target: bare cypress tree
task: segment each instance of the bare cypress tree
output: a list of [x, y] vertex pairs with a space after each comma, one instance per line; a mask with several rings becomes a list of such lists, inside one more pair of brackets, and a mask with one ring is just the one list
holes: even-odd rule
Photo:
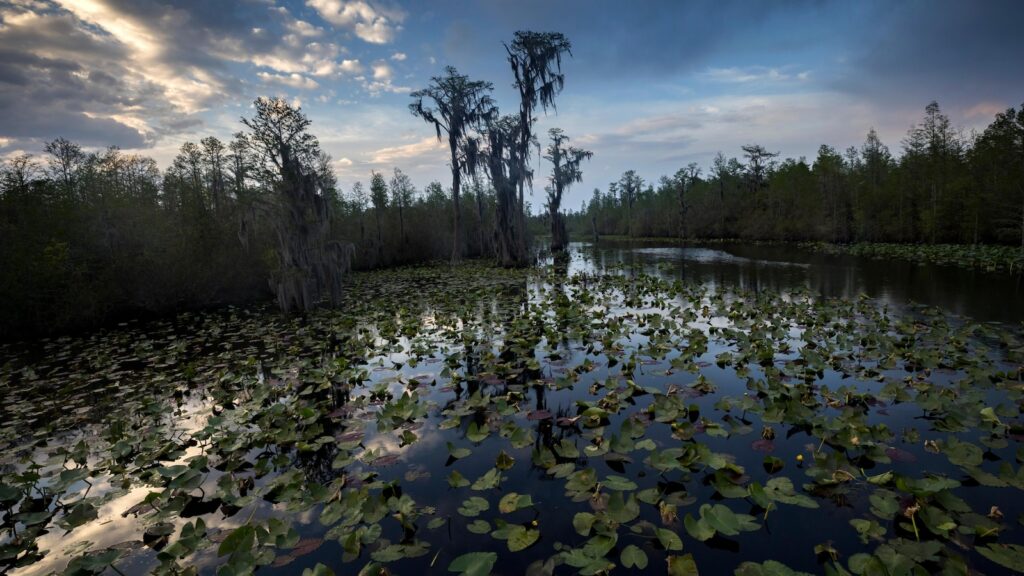
[[310, 310], [325, 296], [335, 305], [340, 302], [343, 278], [350, 268], [353, 247], [328, 240], [331, 216], [329, 203], [322, 193], [316, 170], [316, 160], [320, 154], [318, 140], [307, 132], [310, 122], [300, 109], [279, 98], [259, 98], [254, 102], [255, 114], [251, 119], [243, 118], [242, 122], [251, 130], [244, 139], [259, 159], [257, 168], [270, 194], [257, 204], [258, 211], [267, 217], [275, 233], [278, 266], [269, 282], [280, 308], [285, 312]]
[[447, 136], [451, 157], [452, 193], [454, 224], [452, 263], [461, 260], [463, 250], [460, 196], [462, 174], [472, 175], [477, 169], [477, 141], [472, 136], [473, 131], [479, 129], [496, 111], [489, 93], [494, 87], [491, 83], [483, 81], [472, 81], [467, 76], [459, 74], [454, 67], [447, 66], [443, 76], [433, 77], [429, 87], [410, 94], [415, 101], [409, 105], [410, 111], [415, 115], [434, 125], [438, 140], [442, 140], [442, 132]]
[[580, 166], [583, 160], [588, 160], [593, 156], [593, 152], [568, 145], [569, 138], [560, 128], [553, 128], [548, 131], [551, 141], [547, 149], [544, 158], [552, 163], [553, 169], [550, 179], [551, 185], [548, 189], [548, 199], [547, 204], [550, 220], [552, 237], [551, 248], [552, 252], [563, 252], [569, 243], [564, 219], [560, 211], [560, 205], [564, 193], [571, 184], [581, 182], [582, 178], [582, 172]]

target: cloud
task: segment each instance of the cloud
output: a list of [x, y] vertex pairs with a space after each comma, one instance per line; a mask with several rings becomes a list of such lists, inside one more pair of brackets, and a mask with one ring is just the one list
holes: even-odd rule
[[344, 72], [351, 74], [358, 74], [363, 72], [363, 68], [358, 59], [354, 59], [350, 60], [347, 59], [342, 61], [339, 65], [339, 69]]
[[287, 13], [287, 9], [280, 7], [279, 11], [286, 15], [285, 28], [291, 33], [303, 37], [318, 37], [322, 35], [324, 30], [305, 21], [293, 18]]
[[384, 62], [377, 62], [372, 66], [373, 78], [376, 80], [386, 81], [392, 79], [392, 70], [388, 64]]
[[1009, 106], [1002, 103], [987, 101], [983, 101], [971, 106], [964, 111], [964, 118], [973, 119], [981, 118], [987, 122], [991, 122], [994, 117], [998, 114], [1005, 111]]
[[[0, 127], [0, 137], [18, 140], [19, 145], [39, 149], [41, 142], [61, 135], [88, 145], [114, 145], [135, 149], [155, 146], [160, 139], [192, 132], [216, 111], [254, 98], [253, 81], [300, 90], [319, 89], [323, 80], [361, 75], [364, 66], [340, 44], [322, 39], [325, 30], [263, 0], [240, 0], [242, 8], [226, 10], [218, 3], [199, 3], [188, 0], [137, 1], [133, 0], [36, 0], [0, 5], [0, 111], [6, 119]], [[377, 92], [392, 90], [389, 79], [376, 88]]]
[[394, 75], [393, 70], [387, 62], [381, 60], [374, 63], [371, 68], [372, 74], [372, 80], [363, 79], [364, 87], [370, 95], [374, 96], [384, 93], [404, 94], [412, 91], [411, 87], [394, 85], [392, 81]]
[[382, 165], [394, 165], [426, 160], [443, 162], [444, 156], [443, 152], [447, 147], [435, 137], [427, 137], [412, 143], [398, 146], [379, 148], [373, 154], [370, 160], [373, 164]]
[[398, 10], [385, 10], [360, 0], [353, 1], [333, 0], [307, 0], [306, 4], [317, 11], [322, 19], [339, 28], [349, 29], [354, 32], [357, 37], [369, 43], [378, 44], [390, 43], [394, 38], [397, 31], [401, 29], [400, 24], [405, 17], [404, 13]]
[[187, 114], [202, 110], [216, 96], [223, 94], [226, 87], [218, 76], [199, 66], [173, 61], [165, 57], [168, 53], [171, 39], [165, 36], [167, 29], [179, 28], [173, 25], [189, 19], [186, 12], [167, 7], [156, 9], [149, 15], [154, 17], [151, 21], [140, 18], [113, 2], [107, 3], [100, 0], [57, 0], [59, 5], [83, 22], [101, 29], [119, 44], [125, 47], [126, 67], [133, 73], [160, 87], [165, 97], [175, 108]]
[[262, 72], [258, 72], [257, 77], [265, 83], [282, 85], [297, 89], [310, 90], [318, 88], [319, 84], [316, 81], [297, 73], [293, 73], [288, 75], [281, 75]]
[[406, 53], [400, 52], [395, 52], [390, 58], [395, 61], [405, 61], [407, 57]]
[[755, 66], [742, 68], [738, 67], [718, 68], [709, 68], [699, 76], [709, 81], [729, 83], [753, 83], [799, 81], [805, 81], [809, 79], [810, 71], [804, 71], [794, 74], [785, 71], [779, 68]]

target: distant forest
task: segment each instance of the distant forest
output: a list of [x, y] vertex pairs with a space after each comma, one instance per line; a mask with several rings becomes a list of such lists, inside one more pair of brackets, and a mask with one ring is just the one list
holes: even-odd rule
[[[368, 182], [340, 191], [327, 154], [321, 150], [302, 112], [280, 99], [257, 99], [256, 113], [229, 143], [212, 137], [184, 144], [172, 164], [162, 172], [153, 159], [110, 148], [94, 153], [62, 138], [47, 143], [44, 156], [19, 155], [3, 161], [0, 177], [0, 337], [18, 339], [40, 333], [54, 333], [145, 314], [266, 300], [273, 295], [284, 310], [305, 308], [337, 291], [339, 271], [466, 257], [490, 258], [505, 266], [526, 264], [530, 235], [550, 234], [557, 249], [568, 229], [578, 241], [601, 235], [830, 241], [835, 242], [998, 243], [1024, 245], [1024, 109], [1001, 112], [982, 133], [965, 135], [954, 129], [937, 104], [931, 104], [894, 153], [870, 130], [863, 145], [842, 151], [822, 145], [815, 160], [786, 159], [760, 145], [744, 146], [738, 158], [719, 154], [710, 166], [690, 165], [650, 183], [631, 170], [562, 220], [561, 195], [579, 180], [591, 153], [571, 146], [559, 129], [547, 134], [545, 165], [529, 168], [529, 150], [542, 146], [532, 129], [535, 112], [551, 105], [563, 82], [560, 58], [569, 45], [559, 34], [518, 33], [508, 51], [523, 99], [515, 113], [501, 117], [489, 97], [490, 83], [471, 81], [451, 68], [413, 96], [412, 113], [426, 121], [451, 148], [452, 185], [432, 182], [419, 189], [402, 170], [370, 174]], [[545, 215], [531, 217], [523, 193], [535, 181], [547, 189]]]
[[692, 163], [654, 182], [646, 182], [631, 169], [605, 190], [596, 189], [581, 209], [566, 216], [577, 239], [587, 239], [596, 233], [642, 237], [723, 238], [793, 241], [939, 243], [993, 243], [1019, 245], [1024, 252], [1024, 107], [999, 113], [983, 132], [966, 135], [954, 129], [935, 101], [926, 107], [923, 119], [909, 130], [895, 154], [871, 129], [860, 147], [852, 146], [843, 151], [823, 144], [814, 160], [788, 158], [780, 161], [777, 153], [758, 145], [743, 146], [740, 158], [718, 154], [709, 167]]

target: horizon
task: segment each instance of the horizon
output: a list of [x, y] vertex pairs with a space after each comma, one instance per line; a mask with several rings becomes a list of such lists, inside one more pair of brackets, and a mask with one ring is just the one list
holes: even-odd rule
[[[866, 4], [794, 2], [781, 6], [740, 3], [649, 3], [622, 11], [619, 5], [572, 2], [546, 8], [541, 2], [475, 4], [433, 3], [425, 11], [407, 3], [251, 0], [226, 10], [192, 2], [18, 1], [0, 6], [0, 44], [6, 55], [0, 78], [0, 108], [8, 118], [0, 132], [0, 156], [40, 152], [44, 142], [62, 136], [93, 150], [112, 146], [151, 157], [165, 170], [182, 144], [210, 135], [229, 140], [257, 96], [279, 96], [302, 105], [324, 150], [331, 155], [343, 195], [358, 181], [368, 182], [371, 171], [404, 170], [421, 191], [433, 179], [447, 184], [448, 154], [431, 127], [408, 113], [409, 94], [451, 65], [472, 78], [493, 82], [498, 105], [506, 111], [516, 105], [502, 45], [518, 28], [563, 31], [573, 44], [573, 56], [562, 63], [566, 81], [555, 112], [540, 114], [536, 132], [543, 137], [549, 127], [562, 127], [573, 143], [594, 151], [580, 183], [570, 188], [562, 205], [572, 210], [631, 168], [651, 184], [693, 161], [706, 169], [716, 152], [739, 158], [741, 145], [758, 143], [784, 157], [813, 159], [819, 146], [859, 147], [872, 127], [897, 157], [902, 139], [933, 99], [964, 133], [984, 128], [997, 113], [1024, 101], [1024, 78], [1012, 73], [1015, 55], [1024, 51], [1024, 40], [1012, 30], [1024, 7], [1014, 2]], [[534, 210], [539, 209], [549, 164], [535, 161]]]

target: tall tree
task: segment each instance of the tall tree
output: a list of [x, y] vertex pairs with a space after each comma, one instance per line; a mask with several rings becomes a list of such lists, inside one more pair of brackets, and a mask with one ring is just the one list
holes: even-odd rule
[[565, 223], [560, 211], [560, 207], [564, 192], [574, 183], [581, 182], [582, 178], [581, 163], [593, 156], [593, 152], [583, 149], [568, 145], [569, 137], [559, 128], [550, 128], [549, 135], [551, 141], [546, 151], [545, 159], [552, 163], [553, 167], [547, 201], [552, 235], [551, 250], [556, 253], [564, 251], [568, 243], [568, 238]]
[[532, 182], [532, 172], [529, 167], [530, 149], [535, 140], [533, 132], [534, 114], [539, 106], [546, 113], [549, 108], [555, 109], [555, 98], [564, 87], [564, 75], [561, 70], [562, 54], [571, 55], [571, 44], [563, 34], [555, 32], [516, 31], [511, 44], [505, 44], [508, 60], [514, 75], [514, 85], [520, 94], [520, 103], [517, 139], [513, 144], [515, 148], [511, 177], [518, 191], [518, 219], [523, 232], [517, 238], [520, 243], [515, 257], [520, 265], [527, 263], [527, 240], [525, 232], [525, 206], [524, 189], [526, 184]]
[[434, 126], [438, 140], [442, 140], [443, 135], [447, 136], [451, 158], [454, 243], [451, 262], [457, 262], [461, 259], [463, 250], [460, 193], [462, 175], [475, 173], [478, 159], [477, 140], [471, 136], [497, 112], [489, 93], [494, 88], [490, 82], [470, 80], [467, 76], [458, 73], [454, 67], [448, 66], [443, 76], [432, 77], [429, 87], [410, 94], [414, 101], [409, 106], [411, 112]]
[[689, 208], [686, 198], [686, 194], [690, 187], [694, 185], [699, 177], [701, 170], [697, 163], [691, 162], [684, 168], [679, 169], [674, 176], [671, 183], [676, 190], [678, 205], [678, 234], [680, 239], [684, 239], [688, 238], [686, 225]]
[[214, 212], [218, 212], [222, 209], [224, 189], [225, 147], [221, 141], [215, 137], [210, 136], [202, 139], [200, 143], [202, 147], [202, 160], [206, 174], [207, 185]]
[[360, 241], [364, 243], [366, 239], [364, 214], [369, 203], [369, 200], [362, 182], [356, 182], [353, 186], [350, 195], [351, 198], [350, 203], [353, 208], [353, 212], [357, 214], [360, 230]]
[[49, 161], [50, 177], [60, 182], [64, 194], [70, 199], [76, 195], [76, 188], [80, 172], [84, 167], [88, 157], [78, 144], [73, 143], [63, 138], [58, 138], [45, 144], [44, 150], [50, 156]]
[[243, 118], [242, 122], [251, 130], [244, 138], [261, 161], [257, 168], [275, 192], [265, 209], [276, 232], [278, 267], [271, 282], [279, 307], [285, 311], [308, 311], [326, 296], [334, 304], [340, 303], [343, 276], [350, 268], [352, 247], [329, 241], [330, 206], [322, 194], [315, 170], [319, 147], [318, 140], [307, 131], [310, 122], [300, 109], [279, 98], [259, 98], [254, 103], [255, 115], [251, 118]]
[[623, 202], [627, 209], [627, 235], [633, 237], [633, 208], [638, 196], [642, 190], [643, 180], [634, 170], [628, 170], [622, 176], [617, 184], [617, 186]]
[[371, 172], [370, 189], [370, 200], [373, 205], [377, 232], [377, 250], [378, 264], [383, 261], [383, 248], [382, 225], [381, 221], [382, 216], [388, 205], [388, 191], [386, 182], [382, 174], [375, 171]]
[[516, 174], [522, 162], [518, 157], [518, 143], [521, 127], [518, 115], [506, 115], [488, 121], [485, 133], [487, 143], [483, 157], [495, 194], [495, 232], [496, 240], [495, 251], [499, 264], [505, 267], [524, 266], [527, 262], [525, 235], [525, 222], [522, 217], [523, 210], [516, 197]]
[[824, 144], [819, 147], [818, 155], [812, 168], [817, 177], [821, 197], [826, 200], [828, 213], [825, 217], [829, 223], [830, 235], [830, 240], [837, 243], [840, 239], [840, 209], [841, 181], [843, 165], [843, 160], [833, 147]]
[[396, 167], [393, 172], [390, 182], [391, 201], [393, 206], [397, 208], [399, 219], [400, 234], [399, 238], [402, 252], [408, 242], [405, 225], [405, 212], [411, 203], [415, 192], [415, 188], [410, 177]]
[[748, 176], [748, 182], [752, 193], [757, 198], [762, 189], [766, 187], [767, 176], [772, 160], [780, 154], [769, 152], [762, 146], [755, 144], [750, 145], [745, 145], [741, 147], [748, 162], [746, 167]]
[[[858, 237], [863, 238], [867, 232], [868, 225], [878, 228], [877, 216], [873, 218], [874, 222], [869, 221], [867, 205], [873, 207], [881, 205], [879, 201], [883, 187], [887, 179], [892, 166], [892, 157], [887, 146], [881, 142], [873, 126], [867, 134], [865, 141], [860, 150], [866, 197], [865, 202], [861, 202], [856, 215]], [[902, 192], [898, 201], [902, 203]]]

